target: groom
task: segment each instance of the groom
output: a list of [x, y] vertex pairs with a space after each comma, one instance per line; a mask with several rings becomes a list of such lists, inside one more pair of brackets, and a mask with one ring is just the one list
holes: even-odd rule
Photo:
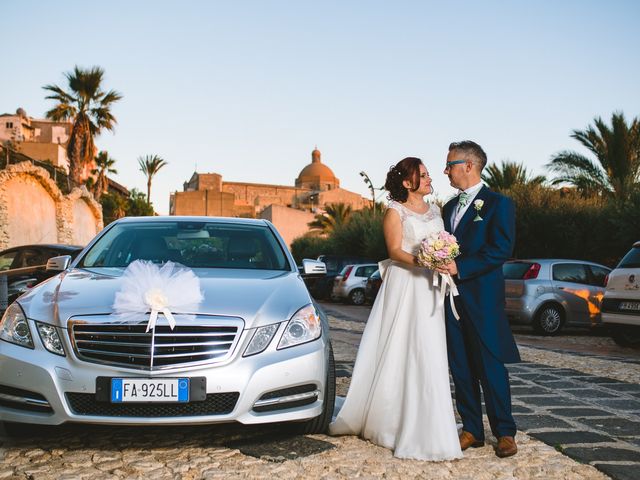
[[460, 319], [456, 319], [449, 302], [445, 302], [446, 310], [447, 343], [450, 368], [454, 382], [457, 408], [463, 422], [460, 442], [462, 450], [485, 445], [480, 392], [481, 387], [492, 432], [498, 440], [496, 451], [497, 457], [508, 457], [517, 453], [517, 446], [515, 441], [516, 427], [511, 411], [511, 400], [508, 371], [503, 364], [519, 362], [520, 358], [504, 310], [504, 282], [502, 266], [512, 253], [515, 234], [515, 208], [511, 200], [484, 187], [481, 182], [481, 173], [487, 162], [486, 154], [479, 145], [469, 140], [450, 144], [444, 172], [448, 177], [452, 186], [460, 191], [459, 195], [444, 205], [443, 212], [445, 229], [457, 237], [461, 253], [455, 260], [441, 270], [454, 276], [460, 296], [453, 297]]

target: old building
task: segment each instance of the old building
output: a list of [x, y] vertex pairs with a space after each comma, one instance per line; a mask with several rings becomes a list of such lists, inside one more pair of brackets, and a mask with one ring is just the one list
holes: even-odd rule
[[301, 170], [293, 186], [224, 181], [221, 175], [216, 173], [194, 173], [189, 181], [184, 183], [182, 192], [172, 193], [170, 199], [170, 215], [198, 215], [261, 218], [266, 218], [274, 223], [288, 244], [296, 237], [308, 231], [308, 223], [313, 220], [315, 214], [323, 212], [326, 205], [334, 203], [343, 203], [351, 206], [353, 210], [358, 210], [370, 205], [370, 201], [358, 194], [341, 188], [339, 180], [328, 166], [322, 163], [320, 151], [316, 148], [312, 153], [312, 161]]

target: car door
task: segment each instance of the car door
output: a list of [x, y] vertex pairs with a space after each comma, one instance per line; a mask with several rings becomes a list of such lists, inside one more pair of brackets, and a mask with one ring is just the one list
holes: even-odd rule
[[[45, 279], [47, 275], [44, 268], [41, 269], [19, 274], [10, 275], [8, 281], [9, 302], [11, 302], [36, 284]], [[50, 256], [56, 256], [50, 254], [51, 252], [47, 249], [29, 248], [25, 248], [17, 255], [12, 265], [12, 268], [24, 268], [45, 265]]]
[[357, 268], [355, 275], [359, 278], [362, 288], [364, 288], [366, 281], [371, 274], [377, 269], [377, 265], [368, 265], [362, 266]]
[[566, 320], [568, 324], [574, 323], [579, 323], [583, 324], [590, 323], [590, 312], [589, 308], [590, 300], [589, 278], [586, 265], [579, 263], [555, 263], [552, 267], [552, 282], [555, 296], [564, 307], [567, 314]]
[[590, 302], [589, 306], [590, 310], [590, 320], [593, 325], [601, 323], [601, 307], [605, 289], [605, 281], [611, 270], [605, 267], [597, 265], [586, 265], [589, 272], [589, 278]]

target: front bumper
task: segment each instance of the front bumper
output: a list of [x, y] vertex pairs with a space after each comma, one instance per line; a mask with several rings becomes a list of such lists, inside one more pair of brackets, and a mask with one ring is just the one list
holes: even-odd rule
[[[277, 351], [275, 341], [262, 353], [248, 357], [242, 357], [250, 336], [245, 331], [231, 358], [223, 364], [176, 368], [150, 372], [103, 365], [78, 360], [65, 340], [66, 358], [46, 352], [37, 335], [34, 335], [35, 350], [0, 341], [0, 421], [54, 425], [69, 422], [99, 424], [134, 425], [181, 424], [185, 425], [236, 422], [251, 424], [307, 420], [322, 414], [327, 374], [329, 347], [325, 332], [320, 339], [301, 345]], [[118, 404], [116, 409], [110, 402], [98, 402], [96, 398], [97, 377], [142, 378], [205, 377], [208, 407], [195, 401], [187, 404]], [[36, 333], [33, 322], [29, 321], [32, 333]]]

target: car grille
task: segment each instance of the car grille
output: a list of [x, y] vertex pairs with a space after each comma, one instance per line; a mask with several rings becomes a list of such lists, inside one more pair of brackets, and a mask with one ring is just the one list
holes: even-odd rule
[[180, 417], [214, 415], [222, 415], [231, 413], [235, 407], [239, 396], [238, 392], [208, 394], [205, 401], [186, 403], [153, 403], [133, 404], [100, 402], [96, 401], [95, 395], [87, 393], [73, 393], [67, 392], [66, 397], [71, 409], [75, 414], [82, 415], [117, 417]]
[[217, 363], [227, 360], [231, 356], [243, 330], [244, 323], [240, 318], [197, 315], [192, 320], [176, 318], [177, 324], [172, 331], [168, 325], [157, 325], [154, 331], [146, 332], [147, 318], [138, 322], [117, 323], [107, 315], [86, 317], [75, 317], [69, 321], [69, 330], [75, 353], [82, 360], [143, 370], [155, 370], [190, 365]]

